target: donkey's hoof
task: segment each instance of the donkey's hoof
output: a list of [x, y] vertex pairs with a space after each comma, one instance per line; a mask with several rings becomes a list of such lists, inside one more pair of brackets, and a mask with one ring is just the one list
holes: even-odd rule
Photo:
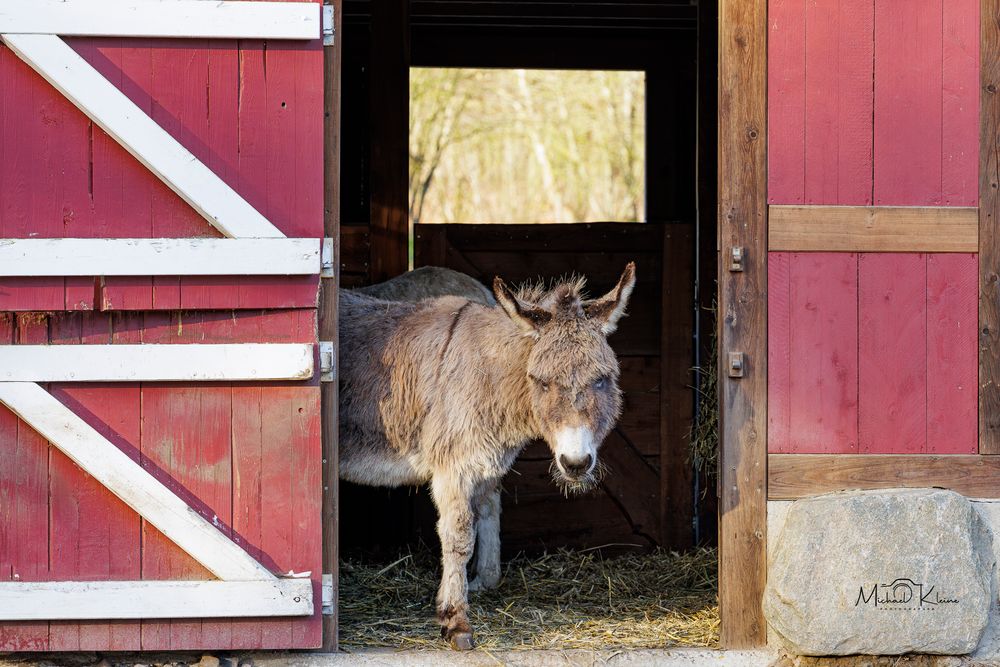
[[462, 632], [460, 631], [452, 633], [449, 639], [451, 647], [455, 650], [464, 651], [474, 649], [474, 644], [472, 632]]

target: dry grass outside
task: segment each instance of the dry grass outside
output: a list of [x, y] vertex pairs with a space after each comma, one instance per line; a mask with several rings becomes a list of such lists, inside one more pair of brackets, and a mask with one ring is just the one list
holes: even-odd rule
[[[604, 558], [597, 550], [573, 551], [565, 550], [535, 558], [519, 557], [506, 563], [501, 583], [496, 590], [470, 593], [470, 620], [476, 633], [477, 646], [485, 650], [716, 647], [718, 642], [717, 555], [715, 549], [702, 549], [680, 554], [664, 550]], [[435, 555], [425, 549], [404, 555], [390, 565], [351, 560], [341, 561], [339, 621], [341, 646], [347, 650], [363, 648], [446, 649], [433, 618], [439, 570]]]

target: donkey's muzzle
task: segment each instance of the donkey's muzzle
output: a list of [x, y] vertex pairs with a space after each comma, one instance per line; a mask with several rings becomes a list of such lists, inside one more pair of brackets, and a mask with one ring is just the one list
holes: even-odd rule
[[592, 454], [587, 454], [582, 459], [572, 460], [565, 455], [559, 455], [559, 463], [564, 474], [571, 478], [579, 478], [585, 476], [591, 471], [594, 462]]

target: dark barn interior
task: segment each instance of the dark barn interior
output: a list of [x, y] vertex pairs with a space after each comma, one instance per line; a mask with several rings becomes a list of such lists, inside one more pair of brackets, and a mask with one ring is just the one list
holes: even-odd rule
[[[528, 447], [504, 482], [502, 540], [505, 556], [563, 547], [642, 551], [657, 546], [678, 549], [715, 542], [715, 482], [695, 474], [688, 451], [688, 432], [697, 408], [694, 368], [705, 358], [714, 321], [710, 308], [715, 291], [715, 3], [602, 1], [345, 0], [336, 38], [342, 40], [341, 233], [341, 286], [350, 288], [384, 280], [408, 268], [408, 67], [459, 67], [643, 70], [646, 74], [646, 219], [645, 223], [515, 224], [493, 219], [479, 224], [420, 224], [413, 229], [414, 265], [449, 266], [489, 283], [495, 274], [515, 282], [576, 272], [587, 276], [592, 294], [610, 290], [628, 260], [637, 261], [639, 280], [626, 319], [610, 340], [620, 358], [626, 407], [622, 419], [600, 452], [611, 471], [597, 491], [566, 499], [548, 477], [549, 452], [541, 442]], [[343, 554], [360, 552], [388, 557], [418, 540], [434, 545], [434, 511], [425, 490], [365, 488], [343, 483], [340, 488], [340, 543]]]

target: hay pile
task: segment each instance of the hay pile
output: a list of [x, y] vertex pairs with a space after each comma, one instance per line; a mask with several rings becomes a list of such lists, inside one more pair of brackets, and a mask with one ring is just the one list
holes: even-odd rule
[[[470, 594], [470, 620], [476, 632], [477, 645], [484, 649], [657, 648], [679, 646], [716, 646], [718, 639], [716, 550], [704, 549], [682, 554], [660, 550], [650, 554], [603, 558], [598, 550], [562, 551], [536, 558], [519, 557], [505, 564], [502, 581], [496, 590]], [[341, 561], [340, 645], [347, 650], [370, 647], [445, 649], [432, 615], [439, 572], [435, 555], [425, 549], [404, 555], [391, 564], [372, 564], [357, 560]]]

